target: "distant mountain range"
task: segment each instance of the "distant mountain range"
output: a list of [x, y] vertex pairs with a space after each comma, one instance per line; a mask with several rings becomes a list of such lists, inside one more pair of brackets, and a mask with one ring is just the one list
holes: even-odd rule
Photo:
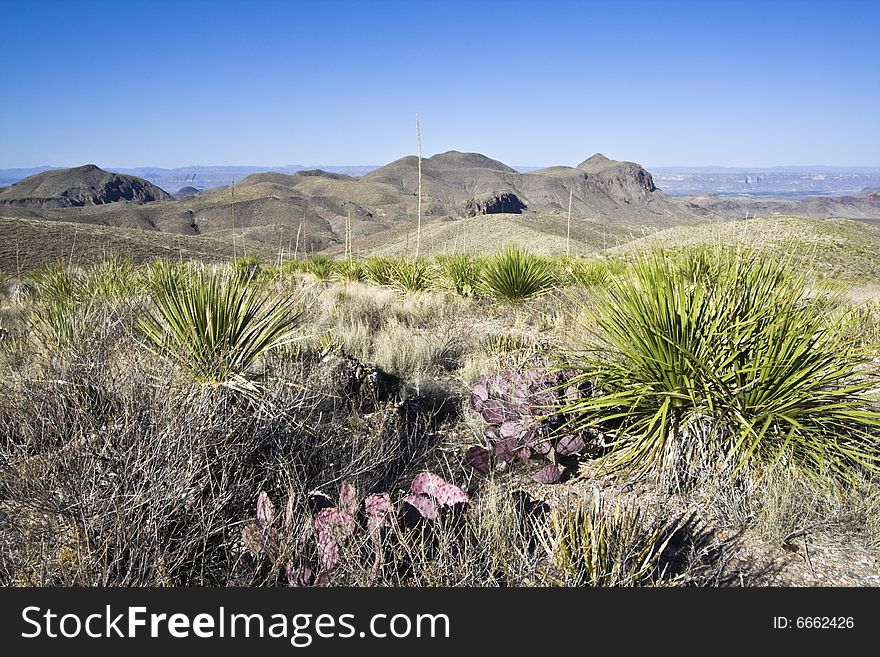
[[[324, 170], [263, 171], [245, 176], [233, 185], [199, 189], [199, 171], [186, 172], [174, 198], [146, 178], [104, 171], [93, 165], [41, 172], [0, 190], [0, 220], [27, 222], [70, 222], [221, 241], [278, 254], [285, 246], [300, 253], [339, 252], [349, 240], [357, 253], [410, 252], [419, 204], [419, 164], [416, 156], [406, 156], [386, 165], [354, 175]], [[464, 249], [490, 252], [509, 240], [552, 251], [570, 236], [586, 250], [616, 240], [673, 226], [769, 215], [794, 215], [823, 218], [838, 217], [880, 221], [880, 190], [869, 187], [852, 194], [786, 198], [707, 194], [674, 197], [662, 190], [653, 174], [637, 163], [613, 160], [597, 153], [575, 166], [554, 166], [523, 172], [481, 154], [450, 151], [421, 160], [421, 237], [426, 253]], [[229, 167], [217, 175], [242, 174], [246, 168]]]
[[[651, 169], [655, 184], [669, 195], [680, 196], [709, 194], [783, 198], [808, 196], [853, 195], [863, 189], [880, 187], [880, 167], [839, 167], [819, 165], [806, 167], [801, 166], [741, 168], [715, 166], [711, 167], [656, 167]], [[381, 167], [374, 165], [329, 166], [287, 165], [279, 167], [253, 166], [192, 166], [169, 169], [156, 167], [110, 168], [112, 172], [140, 177], [175, 196], [182, 188], [192, 188], [199, 191], [238, 183], [249, 175], [266, 172], [292, 174], [298, 171], [319, 169], [328, 172], [360, 177]], [[29, 176], [62, 167], [46, 167], [0, 169], [0, 187], [10, 185]], [[529, 173], [545, 167], [515, 166], [514, 170], [520, 173]]]
[[[319, 168], [328, 172], [359, 176], [376, 169], [379, 166], [324, 166], [320, 167], [300, 165], [287, 165], [279, 167], [253, 166], [192, 166], [168, 169], [157, 167], [110, 168], [113, 172], [142, 178], [161, 188], [170, 194], [175, 194], [184, 187], [191, 187], [201, 190], [230, 185], [254, 173], [271, 172], [290, 174], [300, 171]], [[0, 187], [13, 184], [29, 176], [51, 170], [61, 169], [62, 167], [45, 166], [32, 168], [0, 169]]]
[[792, 198], [809, 196], [854, 195], [866, 188], [880, 187], [880, 168], [856, 167], [789, 167], [742, 169], [716, 167], [696, 168], [680, 168], [665, 167], [652, 169], [656, 183], [669, 194], [674, 196], [697, 195], [711, 193], [721, 195], [738, 195], [756, 197]]

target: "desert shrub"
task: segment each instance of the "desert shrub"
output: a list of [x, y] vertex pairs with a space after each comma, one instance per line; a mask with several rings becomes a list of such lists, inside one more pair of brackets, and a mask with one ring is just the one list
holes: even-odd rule
[[95, 307], [95, 299], [93, 294], [84, 283], [81, 273], [58, 263], [33, 272], [30, 279], [36, 285], [36, 297], [31, 307], [28, 316], [29, 323], [35, 337], [46, 346], [68, 348], [81, 344], [90, 327], [90, 316]]
[[441, 286], [460, 296], [469, 297], [476, 296], [479, 292], [484, 259], [464, 254], [438, 256], [437, 263], [439, 269]]
[[320, 282], [328, 282], [332, 280], [337, 268], [337, 264], [334, 260], [327, 256], [322, 254], [316, 254], [303, 261], [301, 266], [303, 271], [312, 275]]
[[433, 287], [435, 280], [435, 273], [428, 260], [420, 259], [401, 259], [394, 264], [391, 276], [391, 285], [403, 293], [411, 293], [427, 291]]
[[260, 277], [263, 272], [263, 265], [260, 256], [256, 254], [249, 254], [247, 255], [233, 259], [229, 264], [230, 270], [235, 278], [239, 279], [243, 282], [253, 281]]
[[[4, 501], [0, 522], [0, 585], [245, 585], [277, 583], [268, 572], [247, 567], [241, 538], [243, 523], [251, 516], [258, 491], [265, 490], [277, 500], [287, 496], [304, 501], [317, 488], [333, 494], [342, 479], [364, 492], [393, 491], [411, 483], [440, 439], [429, 413], [413, 402], [387, 408], [351, 389], [351, 377], [324, 364], [320, 370], [308, 370], [301, 362], [269, 358], [274, 369], [258, 404], [221, 386], [209, 388], [171, 381], [147, 362], [130, 360], [124, 373], [115, 368], [110, 353], [96, 349], [96, 357], [84, 368], [59, 359], [37, 377], [10, 381], [0, 377], [0, 495]], [[360, 561], [351, 560], [356, 583], [370, 584]], [[389, 578], [397, 572], [395, 564], [388, 564]], [[368, 402], [371, 413], [360, 412]]]
[[566, 279], [572, 283], [588, 288], [606, 285], [612, 277], [620, 275], [625, 269], [625, 264], [617, 260], [603, 259], [590, 259], [582, 258], [571, 260], [566, 268]]
[[527, 252], [514, 245], [509, 245], [493, 257], [487, 260], [482, 272], [481, 287], [488, 295], [500, 300], [513, 302], [525, 300], [547, 293], [556, 286], [556, 281], [551, 264], [547, 260]]
[[373, 284], [381, 286], [389, 286], [393, 285], [396, 265], [395, 259], [388, 257], [380, 257], [367, 258], [364, 263], [366, 279]]
[[87, 267], [83, 273], [80, 283], [83, 289], [83, 294], [91, 297], [95, 300], [111, 303], [119, 303], [129, 299], [136, 294], [139, 288], [139, 275], [134, 263], [130, 259], [114, 255], [111, 255], [100, 262]]
[[614, 587], [649, 586], [661, 583], [665, 575], [664, 554], [677, 529], [676, 524], [655, 519], [651, 523], [638, 506], [628, 506], [618, 502], [612, 510], [607, 509], [603, 497], [596, 491], [591, 502], [580, 499], [572, 506], [562, 507], [555, 512], [543, 536], [543, 543], [564, 585]]
[[174, 261], [164, 258], [158, 258], [145, 264], [142, 268], [140, 272], [141, 291], [148, 294], [159, 285], [182, 285], [187, 277], [188, 266], [182, 262]]
[[772, 544], [783, 545], [799, 541], [820, 539], [826, 542], [845, 541], [857, 538], [868, 548], [880, 549], [880, 489], [876, 481], [864, 480], [845, 488], [834, 483], [805, 477], [801, 471], [791, 467], [775, 468], [762, 482], [760, 492], [750, 501], [755, 508], [755, 526], [760, 536]]
[[805, 472], [845, 480], [860, 470], [877, 471], [879, 457], [877, 432], [880, 416], [870, 392], [878, 383], [870, 351], [850, 341], [852, 316], [836, 296], [815, 288], [806, 272], [796, 271], [784, 261], [763, 259], [754, 251], [701, 247], [672, 258], [657, 250], [632, 263], [630, 277], [615, 279], [596, 297], [595, 328], [581, 352], [571, 354], [565, 367], [579, 370], [581, 379], [597, 381], [605, 395], [578, 400], [565, 410], [576, 414], [575, 427], [600, 423], [617, 426], [617, 439], [606, 463], [612, 467], [626, 466], [641, 472], [651, 468], [677, 484], [686, 482], [694, 473], [737, 475], [753, 465], [760, 472], [780, 460], [794, 463]]
[[356, 282], [363, 282], [366, 278], [366, 271], [362, 262], [355, 260], [342, 260], [337, 263], [335, 275], [336, 280], [347, 283]]
[[248, 371], [260, 357], [287, 341], [300, 313], [295, 298], [285, 297], [272, 301], [247, 283], [223, 273], [198, 271], [183, 281], [173, 269], [157, 272], [151, 295], [154, 306], [139, 322], [140, 327], [155, 352], [173, 362], [198, 383], [252, 389], [253, 385], [248, 379]]

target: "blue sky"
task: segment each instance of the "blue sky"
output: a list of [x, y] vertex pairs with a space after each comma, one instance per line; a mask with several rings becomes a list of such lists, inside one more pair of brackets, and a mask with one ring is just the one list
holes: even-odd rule
[[880, 166], [880, 2], [837, 0], [833, 2], [733, 1], [519, 2], [386, 2], [178, 1], [48, 2], [36, 0], [0, 0], [3, 97], [0, 106], [0, 168], [95, 163], [105, 167], [231, 164], [381, 164], [416, 151], [415, 116], [420, 116], [425, 156], [451, 149], [482, 152], [512, 165], [575, 164], [595, 152], [652, 166], [685, 165], [771, 166], [793, 164]]

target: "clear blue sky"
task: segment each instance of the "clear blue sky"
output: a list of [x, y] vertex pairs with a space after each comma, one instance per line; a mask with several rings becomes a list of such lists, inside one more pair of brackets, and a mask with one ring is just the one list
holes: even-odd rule
[[809, 2], [711, 0], [596, 2], [404, 2], [158, 1], [115, 0], [111, 2], [0, 0], [2, 83], [0, 110], [0, 168], [95, 163], [105, 167], [229, 164], [381, 164], [416, 151], [415, 116], [421, 117], [424, 155], [452, 149], [481, 152], [513, 165], [575, 164], [595, 152], [656, 166], [682, 165], [770, 166], [791, 164], [880, 165], [880, 2], [847, 0]]

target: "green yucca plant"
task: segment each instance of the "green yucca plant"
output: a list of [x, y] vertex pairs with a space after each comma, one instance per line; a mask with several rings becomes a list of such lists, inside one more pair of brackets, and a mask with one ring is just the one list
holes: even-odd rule
[[293, 299], [287, 298], [273, 302], [240, 279], [227, 273], [197, 270], [184, 280], [173, 268], [157, 270], [151, 293], [155, 308], [138, 322], [147, 339], [151, 350], [173, 362], [199, 384], [227, 387], [252, 391], [256, 388], [249, 376], [249, 370], [261, 356], [289, 341], [290, 333], [300, 314]]
[[612, 510], [607, 509], [601, 496], [595, 491], [592, 503], [579, 499], [573, 507], [560, 508], [555, 512], [548, 527], [538, 535], [556, 568], [562, 584], [572, 586], [615, 587], [650, 586], [660, 583], [665, 575], [663, 562], [665, 550], [676, 531], [676, 524], [659, 521], [649, 523], [639, 507], [616, 504]]
[[343, 260], [338, 262], [336, 266], [335, 277], [337, 280], [348, 283], [355, 282], [360, 282], [366, 280], [366, 272], [364, 264], [357, 260]]
[[247, 282], [255, 280], [260, 277], [263, 269], [262, 260], [258, 254], [249, 254], [245, 256], [233, 259], [229, 264], [230, 270], [234, 276], [243, 282]]
[[158, 258], [149, 262], [140, 269], [140, 283], [142, 288], [142, 292], [149, 293], [153, 291], [159, 285], [176, 285], [183, 284], [184, 280], [188, 277], [189, 266], [181, 262], [171, 260], [164, 258]]
[[447, 288], [459, 296], [468, 297], [476, 296], [479, 292], [483, 268], [485, 259], [463, 254], [437, 256], [437, 262], [443, 287]]
[[412, 293], [426, 291], [432, 288], [435, 283], [435, 273], [430, 264], [424, 259], [418, 258], [416, 259], [401, 259], [394, 264], [392, 275], [392, 286], [404, 293]]
[[85, 270], [82, 282], [86, 294], [93, 296], [96, 300], [117, 303], [129, 298], [137, 292], [139, 285], [138, 272], [133, 262], [129, 259], [115, 255], [111, 255], [99, 263], [92, 265]]
[[499, 253], [486, 261], [481, 278], [481, 287], [489, 295], [497, 299], [515, 302], [529, 299], [547, 293], [556, 286], [556, 279], [551, 264], [545, 259], [529, 253], [514, 245], [508, 245]]
[[396, 264], [396, 260], [392, 258], [383, 256], [379, 256], [369, 258], [364, 262], [365, 274], [367, 280], [375, 285], [384, 286], [391, 286], [394, 282]]
[[94, 308], [95, 297], [84, 283], [80, 272], [74, 270], [60, 263], [56, 263], [33, 272], [29, 278], [36, 288], [35, 300], [28, 316], [30, 324], [35, 334], [46, 344], [63, 348], [75, 346], [81, 342], [89, 327], [89, 318]]
[[838, 296], [815, 289], [806, 272], [797, 272], [783, 260], [764, 258], [754, 251], [701, 246], [692, 251], [671, 255], [657, 250], [632, 263], [630, 278], [616, 279], [596, 297], [595, 328], [580, 354], [572, 354], [565, 368], [580, 370], [580, 378], [597, 382], [606, 395], [579, 400], [564, 409], [575, 426], [603, 423], [619, 424], [616, 443], [605, 462], [612, 467], [631, 467], [640, 472], [655, 469], [678, 485], [695, 474], [736, 476], [753, 466], [759, 472], [783, 459], [810, 473], [848, 481], [856, 470], [880, 471], [880, 415], [872, 392], [880, 379], [871, 363], [873, 352], [850, 339], [852, 318]]
[[328, 256], [321, 254], [316, 254], [311, 256], [302, 263], [302, 271], [312, 274], [319, 282], [330, 282], [333, 278], [337, 268], [337, 263]]
[[571, 259], [566, 268], [566, 279], [572, 283], [585, 287], [599, 287], [607, 284], [613, 276], [619, 275], [624, 270], [624, 266], [619, 261], [604, 259]]

